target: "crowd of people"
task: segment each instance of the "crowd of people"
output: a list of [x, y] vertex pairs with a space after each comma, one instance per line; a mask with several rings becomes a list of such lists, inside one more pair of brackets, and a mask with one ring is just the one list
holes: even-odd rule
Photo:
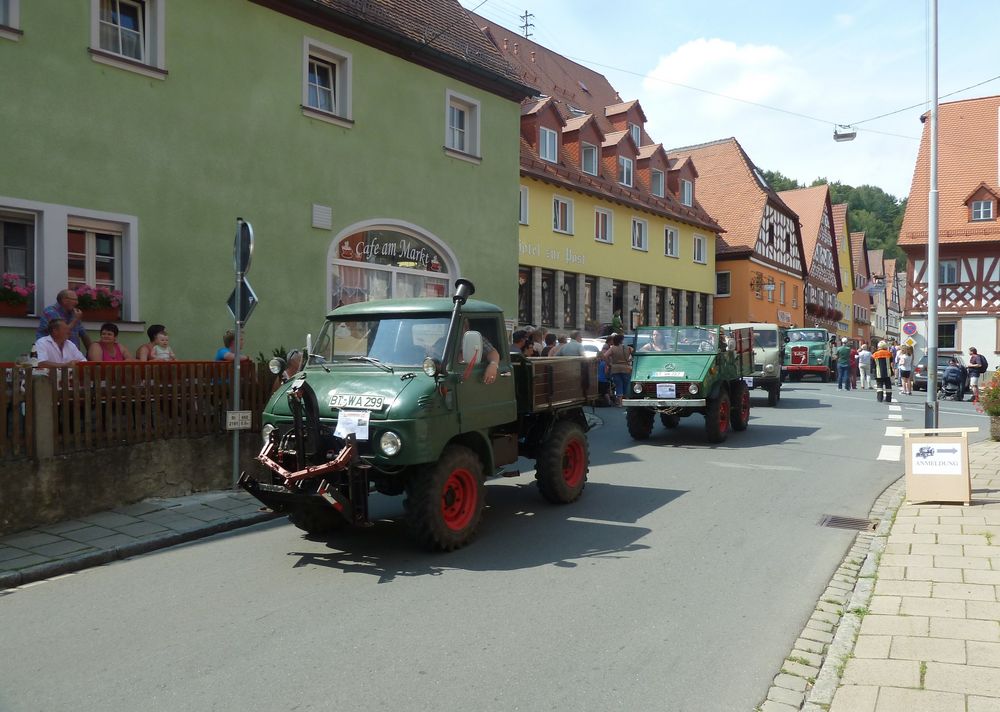
[[[78, 307], [78, 296], [73, 290], [67, 289], [59, 292], [54, 304], [46, 307], [41, 313], [32, 350], [33, 362], [40, 367], [72, 365], [82, 362], [115, 362], [138, 361], [168, 362], [178, 360], [171, 346], [167, 327], [161, 324], [152, 324], [146, 331], [148, 342], [140, 346], [133, 355], [127, 347], [119, 342], [119, 327], [113, 323], [104, 323], [100, 326], [98, 341], [92, 341], [83, 324], [83, 313]], [[235, 357], [235, 332], [227, 329], [222, 338], [223, 346], [215, 352], [214, 361], [233, 361]], [[249, 356], [241, 352], [241, 361], [249, 361]], [[240, 347], [242, 351], [244, 339], [241, 332]], [[288, 361], [293, 362], [290, 353]]]

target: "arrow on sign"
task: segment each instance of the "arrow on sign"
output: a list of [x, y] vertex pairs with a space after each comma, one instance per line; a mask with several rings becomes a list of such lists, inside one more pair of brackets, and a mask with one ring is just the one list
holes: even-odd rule
[[956, 454], [959, 452], [957, 448], [948, 449], [938, 448], [936, 452], [941, 453]]
[[227, 302], [227, 306], [234, 319], [238, 320], [241, 324], [247, 322], [258, 302], [257, 296], [244, 276], [241, 281], [241, 303], [238, 313], [236, 306], [236, 289], [234, 288]]

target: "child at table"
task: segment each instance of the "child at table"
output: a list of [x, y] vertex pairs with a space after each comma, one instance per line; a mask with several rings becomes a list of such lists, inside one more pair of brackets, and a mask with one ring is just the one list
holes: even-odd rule
[[152, 350], [152, 360], [159, 361], [173, 361], [177, 359], [169, 344], [169, 337], [165, 329], [155, 335]]

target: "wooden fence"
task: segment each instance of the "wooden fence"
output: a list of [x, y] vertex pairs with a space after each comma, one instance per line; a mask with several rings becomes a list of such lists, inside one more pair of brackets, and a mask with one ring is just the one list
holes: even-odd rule
[[34, 457], [34, 404], [31, 369], [18, 366], [12, 363], [0, 363], [0, 436], [0, 458]]
[[[178, 437], [194, 437], [225, 432], [225, 412], [232, 407], [233, 364], [225, 362], [203, 361], [91, 363], [36, 370], [34, 379], [29, 368], [13, 367], [7, 397], [14, 406], [20, 389], [24, 415], [20, 421], [14, 416], [18, 407], [4, 409], [13, 422], [0, 436], [0, 457], [33, 456], [36, 450], [33, 436], [44, 428], [33, 427], [32, 408], [49, 409], [48, 413], [38, 412], [38, 416], [49, 416], [52, 452], [56, 454]], [[260, 431], [260, 414], [270, 395], [275, 377], [262, 365], [241, 365], [241, 409], [252, 412], [252, 430]], [[18, 388], [10, 388], [16, 380]]]

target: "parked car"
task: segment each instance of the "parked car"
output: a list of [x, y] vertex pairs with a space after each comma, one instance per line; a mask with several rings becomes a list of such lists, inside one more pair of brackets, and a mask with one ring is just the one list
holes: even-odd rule
[[[964, 400], [966, 394], [969, 390], [969, 373], [961, 354], [943, 354], [939, 353], [937, 359], [937, 379], [940, 384], [945, 370], [948, 366], [949, 360], [953, 357], [957, 362], [959, 367], [962, 372], [961, 387], [957, 400]], [[914, 390], [926, 391], [928, 378], [927, 369], [927, 358], [925, 354], [918, 362], [912, 375]]]
[[584, 357], [593, 358], [599, 355], [605, 343], [605, 339], [597, 338], [582, 338], [583, 353]]

